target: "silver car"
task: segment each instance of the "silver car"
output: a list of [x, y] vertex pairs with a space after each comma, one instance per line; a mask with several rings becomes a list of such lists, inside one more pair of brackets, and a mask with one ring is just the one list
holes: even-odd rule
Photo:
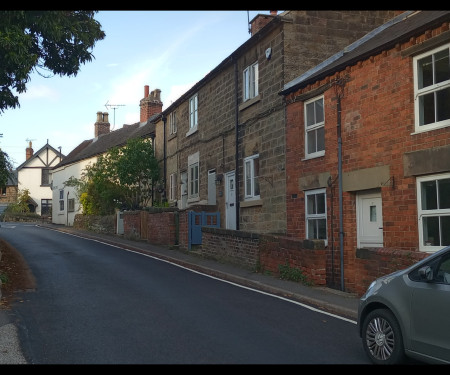
[[360, 298], [358, 312], [358, 330], [365, 351], [374, 364], [398, 364], [406, 361], [407, 357], [430, 363], [450, 363], [450, 245], [405, 269], [379, 278], [372, 283], [364, 295]]

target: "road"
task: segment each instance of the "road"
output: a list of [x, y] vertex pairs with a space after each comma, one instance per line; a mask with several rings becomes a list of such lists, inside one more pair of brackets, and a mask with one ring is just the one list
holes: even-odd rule
[[36, 291], [20, 293], [18, 297], [24, 302], [16, 302], [13, 307], [23, 353], [29, 364], [359, 364], [368, 363], [353, 323], [309, 309], [296, 303], [235, 285], [138, 253], [107, 244], [28, 224], [2, 225], [0, 236], [23, 254], [37, 281]]

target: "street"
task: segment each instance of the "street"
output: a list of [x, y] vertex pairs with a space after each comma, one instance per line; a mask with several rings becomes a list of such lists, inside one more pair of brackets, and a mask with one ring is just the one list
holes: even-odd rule
[[309, 309], [296, 303], [218, 280], [154, 258], [100, 242], [46, 229], [30, 224], [10, 223], [1, 227], [0, 236], [23, 254], [37, 281], [36, 291], [19, 293], [22, 302], [12, 305], [23, 351], [28, 363], [35, 364], [358, 364], [369, 363], [364, 353], [354, 323]]

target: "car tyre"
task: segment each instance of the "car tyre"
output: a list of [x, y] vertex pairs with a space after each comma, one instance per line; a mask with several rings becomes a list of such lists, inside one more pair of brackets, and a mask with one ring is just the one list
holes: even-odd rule
[[364, 349], [366, 353], [374, 364], [398, 364], [404, 362], [405, 358], [404, 350], [403, 339], [399, 323], [392, 313], [392, 312], [386, 309], [376, 309], [368, 314], [363, 323], [362, 328], [362, 341]]

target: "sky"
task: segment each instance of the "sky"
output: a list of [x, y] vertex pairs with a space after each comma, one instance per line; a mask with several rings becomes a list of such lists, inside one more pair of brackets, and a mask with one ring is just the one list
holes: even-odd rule
[[31, 73], [26, 92], [19, 95], [20, 107], [9, 108], [0, 114], [0, 148], [7, 153], [16, 168], [26, 161], [26, 148], [31, 144], [35, 153], [48, 143], [57, 150], [61, 147], [62, 154], [67, 155], [84, 140], [94, 138], [94, 126], [98, 111], [108, 112], [111, 130], [117, 130], [125, 124], [132, 124], [140, 121], [140, 101], [144, 96], [144, 86], [148, 84], [150, 92], [160, 88], [164, 110], [251, 37], [248, 22], [258, 14], [269, 14], [270, 10], [199, 11], [99, 11], [94, 17], [101, 25], [106, 37], [96, 43], [92, 51], [95, 59], [83, 65], [77, 76], [44, 78], [35, 72]]

